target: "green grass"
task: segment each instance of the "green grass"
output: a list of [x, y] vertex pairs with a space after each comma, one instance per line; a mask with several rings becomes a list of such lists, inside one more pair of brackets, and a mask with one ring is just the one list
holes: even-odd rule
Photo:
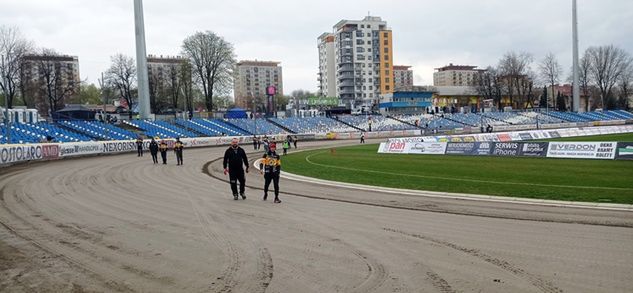
[[594, 202], [622, 203], [633, 204], [633, 162], [628, 161], [559, 159], [507, 157], [489, 157], [437, 155], [415, 155], [377, 154], [378, 144], [329, 149], [315, 150], [291, 154], [283, 158], [284, 170], [292, 173], [329, 180], [397, 188], [519, 197], [560, 200]]
[[620, 134], [597, 135], [593, 136], [572, 137], [543, 140], [538, 141], [580, 141], [584, 142], [597, 141], [612, 141], [629, 142], [633, 142], [633, 133], [624, 133]]

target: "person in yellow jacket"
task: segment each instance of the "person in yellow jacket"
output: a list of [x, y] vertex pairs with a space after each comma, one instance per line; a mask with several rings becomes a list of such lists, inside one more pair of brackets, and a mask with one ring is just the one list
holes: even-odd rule
[[159, 144], [159, 151], [160, 151], [163, 163], [163, 164], [167, 164], [167, 153], [168, 147], [167, 143], [163, 140], [161, 140], [161, 141]]
[[265, 182], [264, 185], [264, 192], [263, 201], [267, 200], [268, 194], [268, 190], [271, 182], [273, 183], [275, 199], [274, 197], [274, 203], [281, 203], [281, 200], [279, 198], [279, 182], [281, 166], [281, 161], [280, 157], [276, 152], [276, 143], [272, 142], [269, 147], [269, 151], [264, 154], [259, 167], [260, 169], [260, 173], [264, 175]]
[[183, 152], [184, 144], [178, 139], [180, 138], [176, 138], [176, 141], [174, 145], [174, 150], [176, 157], [177, 161], [177, 165], [183, 165]]

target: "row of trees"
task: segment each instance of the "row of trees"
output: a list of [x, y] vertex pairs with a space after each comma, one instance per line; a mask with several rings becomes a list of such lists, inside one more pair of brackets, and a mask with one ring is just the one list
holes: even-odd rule
[[[93, 84], [89, 85], [84, 81], [70, 82], [63, 78], [63, 69], [56, 62], [41, 57], [41, 64], [37, 64], [37, 77], [26, 77], [21, 70], [27, 55], [50, 56], [60, 56], [52, 49], [36, 49], [33, 43], [22, 36], [18, 28], [0, 25], [0, 52], [2, 59], [0, 65], [0, 89], [10, 108], [17, 103], [33, 107], [35, 102], [27, 89], [31, 86], [38, 86], [29, 90], [38, 90], [45, 94], [52, 112], [64, 106], [59, 104], [60, 101], [76, 102], [98, 102], [103, 100], [122, 99], [131, 107], [137, 102], [137, 79], [136, 64], [134, 58], [120, 54], [112, 56], [110, 66], [99, 80], [99, 88]], [[233, 80], [233, 69], [236, 63], [233, 45], [214, 33], [207, 31], [194, 34], [184, 39], [180, 53], [184, 57], [183, 62], [169, 69], [165, 75], [154, 75], [149, 80], [152, 109], [156, 114], [168, 109], [193, 110], [195, 106], [202, 106], [211, 112], [219, 106], [230, 106], [229, 98], [225, 96], [230, 92]], [[39, 80], [29, 85], [29, 80]]]
[[[555, 94], [554, 88], [562, 81], [563, 71], [561, 66], [553, 53], [549, 53], [536, 64], [537, 71], [531, 70], [535, 59], [530, 53], [507, 52], [499, 61], [497, 67], [490, 66], [478, 74], [475, 87], [478, 94], [484, 98], [493, 100], [500, 109], [505, 105], [522, 109], [530, 107], [550, 107], [555, 106], [559, 108], [566, 103], [554, 99]], [[585, 99], [586, 111], [597, 108], [610, 109], [619, 108], [626, 109], [630, 107], [628, 100], [631, 95], [631, 88], [633, 81], [633, 58], [629, 53], [618, 47], [607, 45], [608, 46], [589, 47], [584, 53], [579, 63], [579, 78], [580, 96]], [[534, 89], [541, 86], [551, 88], [542, 92]], [[570, 75], [566, 80], [570, 83], [572, 79]]]

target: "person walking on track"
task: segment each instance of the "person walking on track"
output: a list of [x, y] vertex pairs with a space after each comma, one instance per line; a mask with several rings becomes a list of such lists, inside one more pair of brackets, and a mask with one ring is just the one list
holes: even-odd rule
[[142, 157], [143, 155], [143, 139], [139, 136], [136, 141], [137, 149], [137, 155], [138, 157]]
[[245, 192], [245, 172], [248, 173], [249, 169], [248, 160], [245, 151], [238, 144], [238, 139], [234, 138], [231, 142], [231, 145], [225, 152], [223, 161], [224, 175], [229, 174], [230, 184], [234, 200], [238, 200], [238, 190], [237, 183], [239, 180], [239, 195], [244, 199], [246, 199]]
[[158, 143], [156, 142], [154, 138], [152, 138], [149, 145], [149, 148], [152, 158], [154, 164], [158, 164], [158, 160], [157, 156], [159, 149]]
[[283, 150], [283, 155], [287, 155], [287, 152], [290, 147], [290, 142], [288, 140], [284, 140], [286, 141], [283, 141], [283, 146], [282, 144]]
[[161, 154], [163, 164], [167, 164], [167, 153], [168, 147], [167, 143], [163, 140], [162, 139], [159, 145], [159, 149]]
[[264, 187], [264, 193], [263, 200], [267, 200], [269, 186], [271, 182], [273, 182], [274, 192], [275, 196], [274, 203], [281, 203], [279, 196], [279, 182], [281, 166], [281, 162], [280, 157], [276, 152], [276, 144], [272, 142], [269, 146], [269, 151], [263, 155], [260, 165], [260, 173], [264, 175], [265, 182]]
[[176, 141], [174, 145], [174, 150], [176, 157], [177, 161], [177, 165], [183, 165], [183, 154], [184, 144], [178, 139], [180, 138], [176, 138]]
[[365, 133], [362, 133], [360, 137], [360, 143], [363, 144], [365, 143]]

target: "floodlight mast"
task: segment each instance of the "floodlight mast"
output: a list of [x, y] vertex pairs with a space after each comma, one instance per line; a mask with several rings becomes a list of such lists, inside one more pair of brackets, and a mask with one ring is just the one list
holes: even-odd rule
[[579, 93], [579, 72], [578, 41], [577, 15], [577, 0], [572, 0], [572, 23], [573, 45], [573, 68], [572, 99], [572, 112], [579, 112], [580, 108], [579, 106], [580, 102]]
[[[140, 117], [143, 119], [151, 119], [151, 114], [148, 80], [147, 60], [145, 38], [144, 26], [143, 7], [142, 0], [134, 0], [135, 31], [136, 45], [137, 76], [138, 86], [138, 106]], [[132, 111], [132, 105], [129, 105], [130, 109], [128, 110]]]

